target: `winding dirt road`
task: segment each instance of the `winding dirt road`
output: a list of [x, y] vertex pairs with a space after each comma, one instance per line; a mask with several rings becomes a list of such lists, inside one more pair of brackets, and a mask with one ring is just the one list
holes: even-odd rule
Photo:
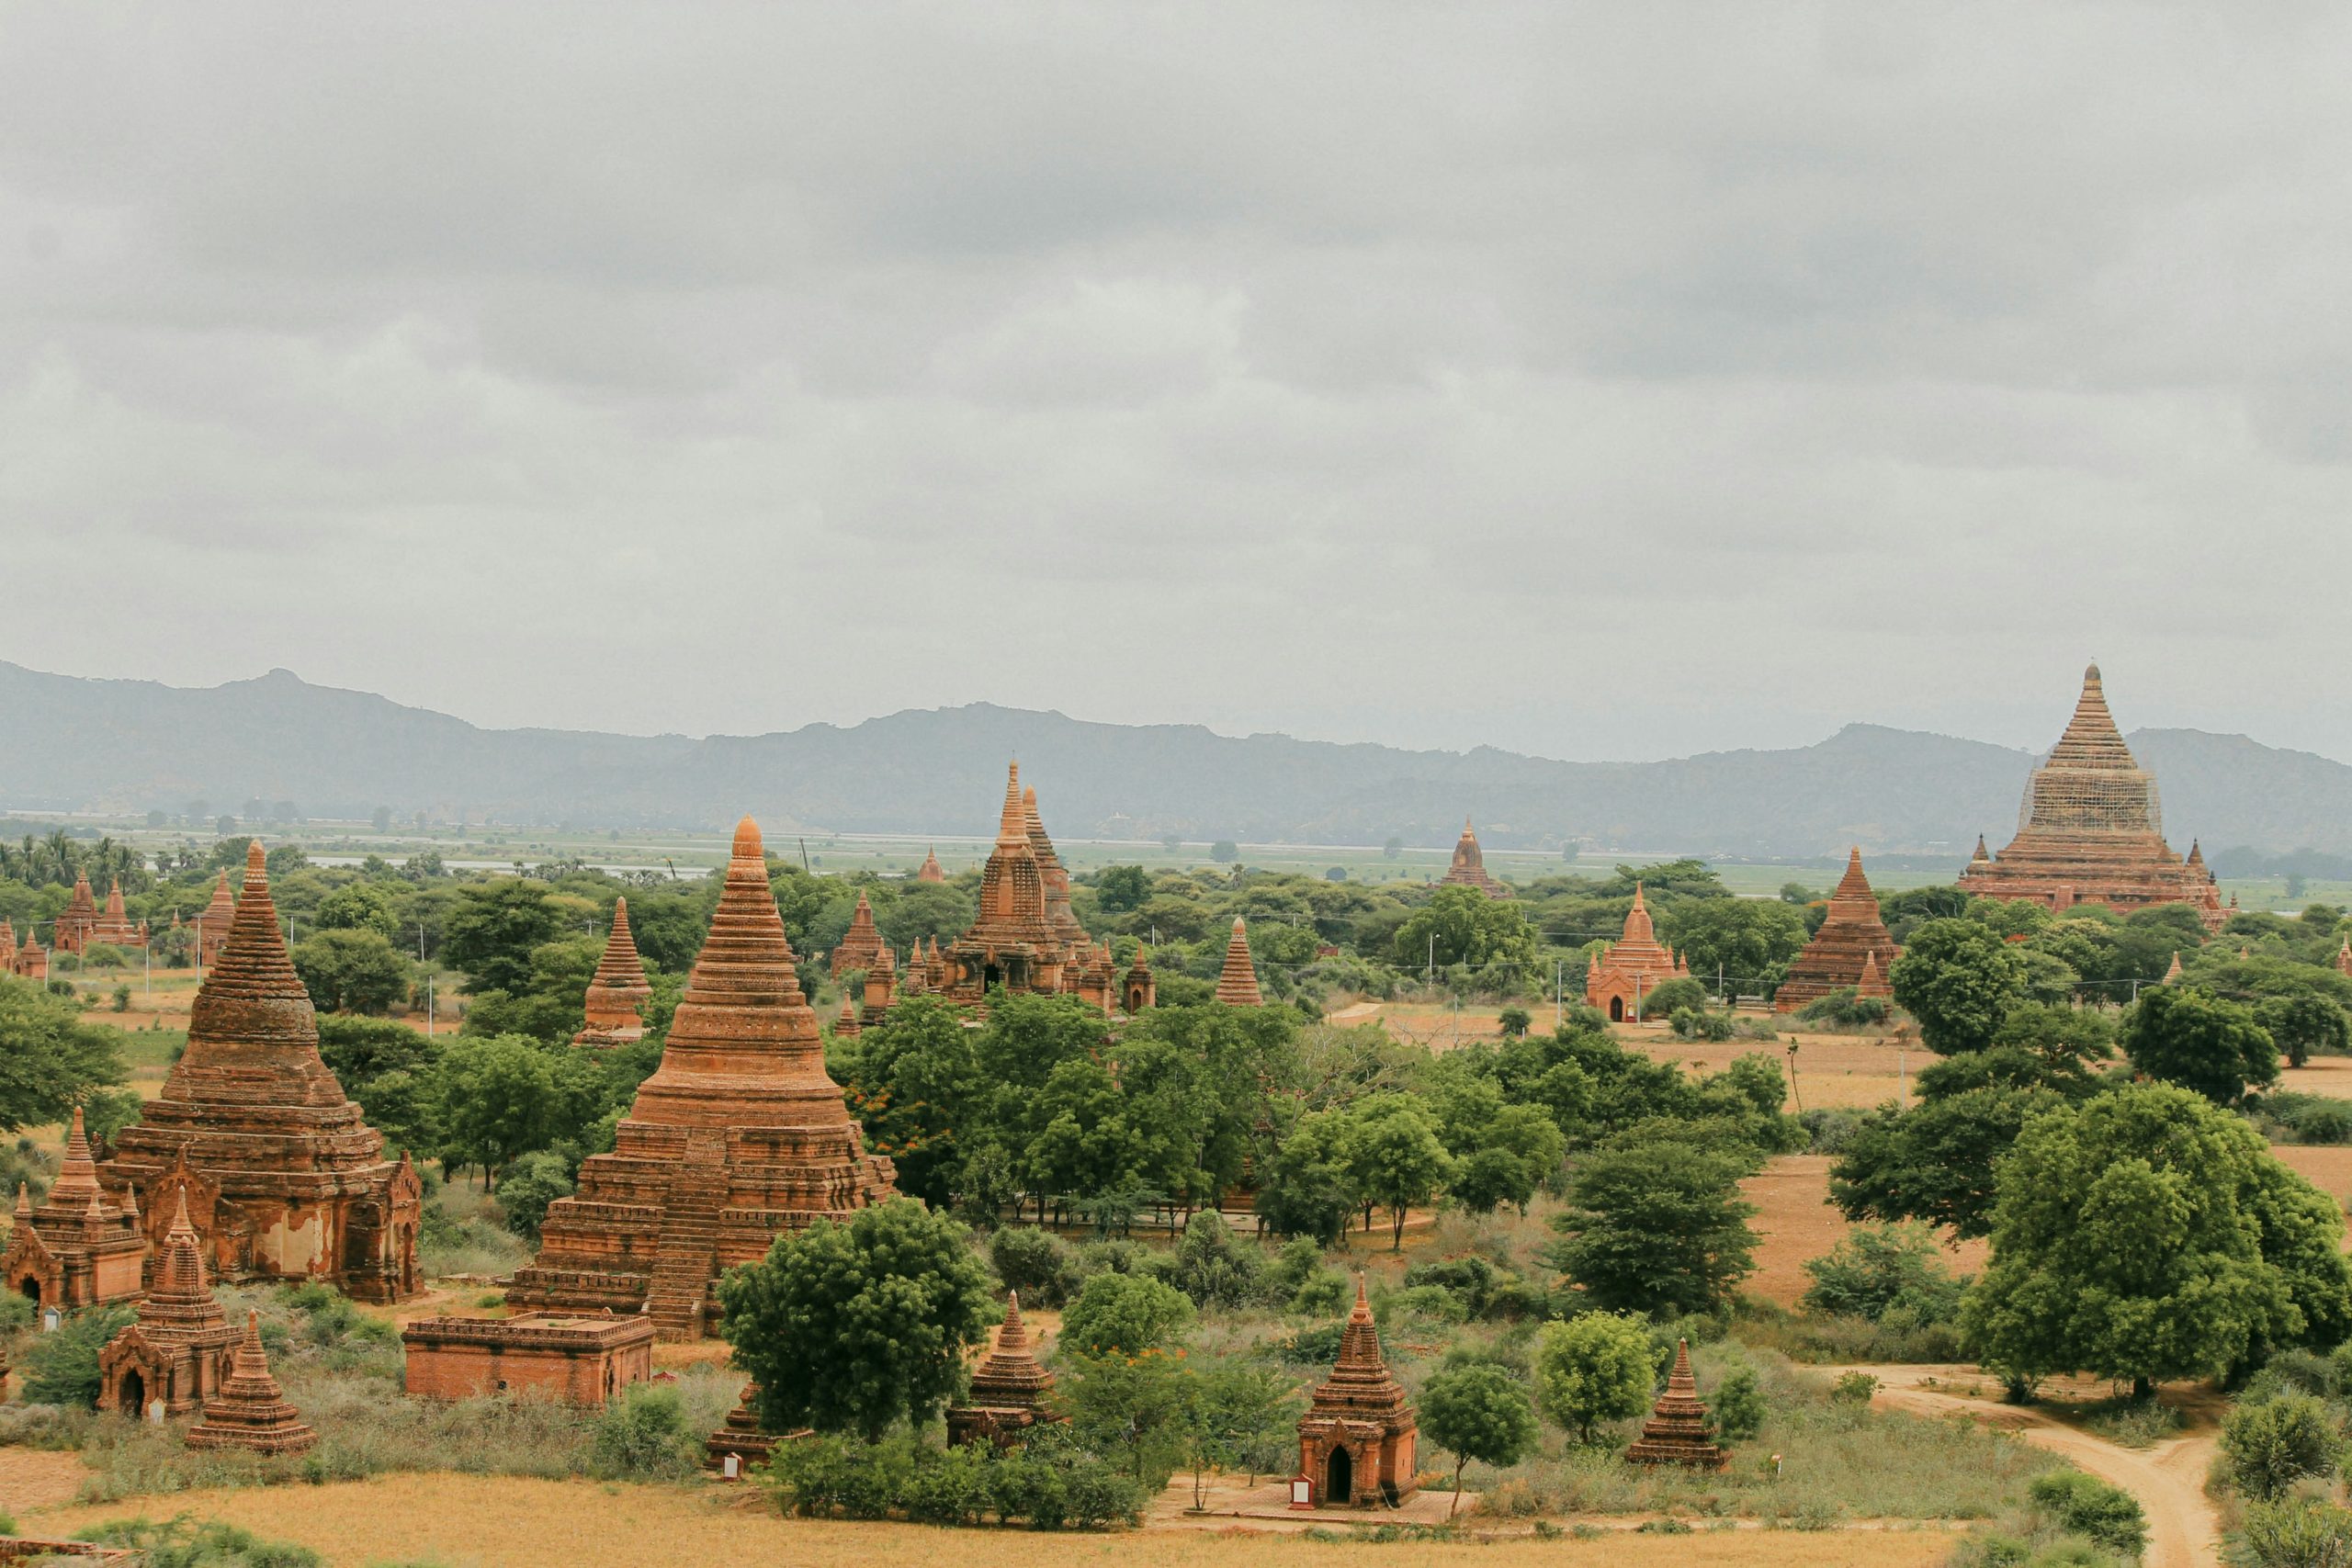
[[2219, 1517], [2202, 1487], [2216, 1450], [2217, 1430], [2210, 1418], [2193, 1409], [2188, 1432], [2143, 1450], [2126, 1448], [2060, 1422], [2038, 1410], [1919, 1385], [1928, 1383], [1962, 1388], [1984, 1385], [1988, 1381], [1974, 1366], [1847, 1366], [1822, 1370], [1833, 1375], [1852, 1370], [1866, 1372], [1881, 1380], [1874, 1404], [1922, 1415], [1959, 1415], [2015, 1431], [2027, 1442], [2065, 1457], [2086, 1472], [2133, 1494], [2148, 1517], [2149, 1541], [2142, 1568], [2221, 1568]]

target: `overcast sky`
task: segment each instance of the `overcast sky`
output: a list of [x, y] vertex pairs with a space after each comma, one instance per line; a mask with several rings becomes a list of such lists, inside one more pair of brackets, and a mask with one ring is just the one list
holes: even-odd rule
[[0, 658], [50, 671], [209, 684], [277, 667], [497, 725], [744, 733], [981, 700], [1100, 718], [1600, 760], [1810, 742], [1857, 718], [2046, 748], [2095, 656], [2123, 726], [2194, 725], [2352, 759], [2344, 650], [2352, 584], [2352, 7], [2335, 6], [1379, 5], [522, 6], [0, 7]]

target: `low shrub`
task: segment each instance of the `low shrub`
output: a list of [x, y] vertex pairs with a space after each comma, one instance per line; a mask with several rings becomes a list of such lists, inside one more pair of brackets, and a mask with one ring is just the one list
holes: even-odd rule
[[1705, 1008], [1679, 1007], [1672, 1012], [1669, 1021], [1671, 1032], [1677, 1038], [1718, 1043], [1732, 1040], [1736, 1032], [1735, 1021], [1731, 1013]]
[[74, 1539], [101, 1545], [128, 1548], [142, 1554], [139, 1560], [148, 1568], [322, 1568], [325, 1561], [318, 1552], [294, 1543], [266, 1540], [222, 1521], [196, 1522], [184, 1514], [159, 1524], [141, 1517], [107, 1522], [81, 1532]]
[[65, 1314], [57, 1331], [39, 1337], [23, 1355], [21, 1393], [27, 1403], [94, 1409], [101, 1385], [97, 1355], [104, 1345], [136, 1317], [135, 1309], [126, 1303], [86, 1308]]
[[1883, 1025], [1890, 1014], [1890, 1005], [1884, 998], [1860, 998], [1852, 987], [1832, 992], [1799, 1009], [1793, 1016], [1801, 1022], [1820, 1030], [1860, 1029]]
[[1034, 1305], [1058, 1308], [1073, 1297], [1083, 1283], [1083, 1276], [1072, 1250], [1060, 1237], [1048, 1231], [1023, 1225], [1007, 1225], [995, 1230], [989, 1240], [989, 1262], [1004, 1285]]
[[2290, 1394], [2255, 1404], [2239, 1403], [2223, 1419], [2221, 1439], [2222, 1457], [2233, 1484], [2248, 1497], [2274, 1501], [2302, 1477], [2332, 1475], [2339, 1464], [2341, 1444], [2324, 1403], [2307, 1394]]
[[1136, 1522], [1146, 1501], [1142, 1487], [1112, 1467], [1048, 1437], [1009, 1453], [982, 1443], [939, 1450], [903, 1436], [875, 1444], [842, 1437], [811, 1437], [781, 1443], [766, 1472], [784, 1509], [805, 1516], [880, 1519], [899, 1514], [917, 1522], [971, 1525], [990, 1518], [1036, 1529], [1102, 1529]]
[[701, 1432], [689, 1427], [681, 1394], [673, 1385], [633, 1384], [601, 1411], [595, 1419], [593, 1450], [597, 1473], [605, 1478], [638, 1480], [680, 1478], [693, 1474], [699, 1465]]
[[2253, 1503], [2246, 1507], [2230, 1560], [2247, 1568], [2352, 1568], [2352, 1511], [2315, 1498], [2291, 1497], [2277, 1503]]
[[1760, 1430], [1769, 1412], [1755, 1369], [1741, 1363], [1727, 1371], [1713, 1395], [1712, 1407], [1718, 1435], [1725, 1440], [1737, 1441], [1753, 1438]]
[[2146, 1537], [2145, 1517], [2139, 1503], [2130, 1493], [2078, 1471], [2054, 1471], [2035, 1479], [2030, 1487], [2031, 1501], [2065, 1529], [2111, 1550], [2137, 1554], [2143, 1550]]
[[1908, 1222], [1857, 1225], [1826, 1255], [1805, 1261], [1804, 1267], [1814, 1281], [1804, 1293], [1804, 1305], [1817, 1312], [1861, 1317], [1876, 1324], [1896, 1310], [1907, 1310], [1910, 1323], [1921, 1326], [1954, 1321], [1966, 1281], [1945, 1266], [1935, 1233], [1921, 1223]]

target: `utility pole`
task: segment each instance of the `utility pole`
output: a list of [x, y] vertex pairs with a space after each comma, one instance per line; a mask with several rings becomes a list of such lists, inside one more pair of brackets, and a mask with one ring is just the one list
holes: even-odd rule
[[1555, 1030], [1564, 1026], [1564, 961], [1555, 958]]

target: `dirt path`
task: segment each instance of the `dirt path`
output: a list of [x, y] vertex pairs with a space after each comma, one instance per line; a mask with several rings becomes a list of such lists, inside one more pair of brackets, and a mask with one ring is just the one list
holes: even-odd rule
[[1934, 1416], [1957, 1414], [2017, 1431], [2025, 1441], [2066, 1457], [2086, 1472], [2131, 1492], [2141, 1503], [2147, 1517], [2150, 1540], [2143, 1568], [2220, 1568], [2220, 1518], [2202, 1488], [2217, 1446], [2217, 1431], [2210, 1420], [2194, 1423], [2185, 1435], [2140, 1450], [2125, 1448], [2061, 1422], [2038, 1410], [1917, 1385], [1924, 1382], [1964, 1385], [1984, 1381], [1974, 1367], [1908, 1366], [1865, 1366], [1819, 1369], [1832, 1375], [1849, 1371], [1866, 1371], [1882, 1381], [1876, 1404]]

